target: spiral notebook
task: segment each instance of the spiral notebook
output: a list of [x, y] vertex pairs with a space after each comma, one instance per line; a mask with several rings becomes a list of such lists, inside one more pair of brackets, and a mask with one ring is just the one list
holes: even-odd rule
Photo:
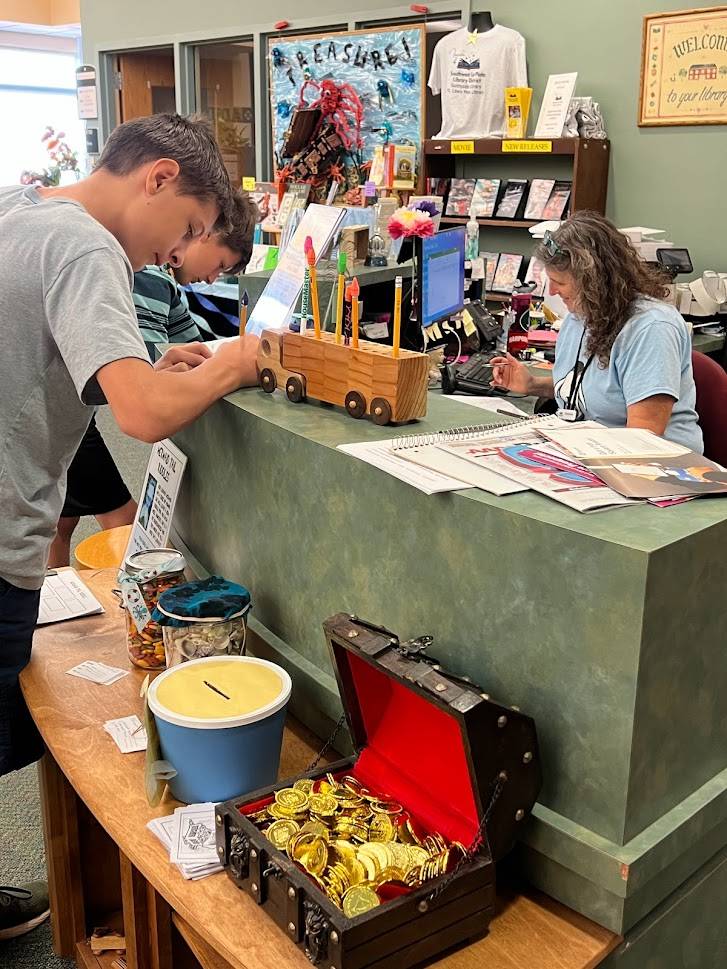
[[476, 487], [499, 496], [527, 490], [528, 486], [476, 465], [462, 457], [446, 453], [443, 445], [466, 442], [497, 442], [497, 435], [504, 435], [503, 440], [534, 441], [542, 439], [533, 429], [540, 426], [556, 426], [561, 423], [554, 417], [538, 417], [529, 419], [516, 419], [455, 428], [438, 432], [408, 435], [385, 441], [338, 445], [338, 449], [368, 463], [429, 494], [460, 490]]

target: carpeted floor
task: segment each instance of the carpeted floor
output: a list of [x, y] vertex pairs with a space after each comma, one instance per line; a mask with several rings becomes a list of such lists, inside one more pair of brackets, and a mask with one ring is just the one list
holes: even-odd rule
[[[31, 766], [0, 779], [0, 884], [18, 884], [22, 882], [45, 878], [45, 862], [41, 827], [36, 766]], [[0, 942], [0, 965], [5, 969], [67, 969], [73, 962], [56, 958], [51, 947], [50, 923], [46, 922], [31, 933], [10, 942]]]
[[[46, 878], [36, 767], [32, 766], [0, 779], [0, 885], [15, 884], [26, 881]], [[5, 969], [70, 969], [75, 963], [55, 957], [51, 945], [50, 924], [46, 922], [36, 930], [18, 939], [0, 944], [0, 968]], [[107, 408], [100, 408], [98, 416], [98, 425], [133, 496], [138, 497], [150, 447], [124, 437], [115, 426]], [[74, 544], [99, 529], [94, 519], [83, 519], [74, 537]]]

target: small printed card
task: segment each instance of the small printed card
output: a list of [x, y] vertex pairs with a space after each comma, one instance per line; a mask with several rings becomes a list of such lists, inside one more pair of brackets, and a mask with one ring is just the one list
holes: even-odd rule
[[204, 803], [176, 809], [174, 813], [174, 823], [170, 860], [176, 864], [185, 864], [218, 863], [215, 832], [215, 805], [211, 803]]
[[129, 671], [109, 666], [103, 663], [88, 660], [65, 672], [70, 675], [86, 679], [101, 685], [110, 685], [114, 683], [118, 680], [128, 675]]
[[146, 731], [137, 715], [132, 715], [127, 717], [107, 721], [104, 725], [104, 729], [113, 739], [122, 753], [127, 753], [147, 750], [147, 738]]

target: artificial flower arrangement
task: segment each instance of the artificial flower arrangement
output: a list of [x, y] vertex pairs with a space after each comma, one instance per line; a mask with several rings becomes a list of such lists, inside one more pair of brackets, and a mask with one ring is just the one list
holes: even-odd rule
[[417, 237], [422, 238], [431, 237], [434, 233], [434, 225], [433, 218], [437, 213], [436, 205], [429, 201], [422, 201], [410, 206], [401, 207], [394, 212], [388, 221], [387, 228], [392, 239]]
[[56, 186], [60, 184], [61, 172], [68, 171], [79, 173], [77, 152], [71, 149], [67, 142], [63, 140], [66, 136], [62, 130], [56, 133], [53, 127], [47, 126], [41, 140], [45, 144], [50, 163], [41, 173], [28, 170], [21, 172], [20, 183], [26, 185], [40, 185], [46, 187]]

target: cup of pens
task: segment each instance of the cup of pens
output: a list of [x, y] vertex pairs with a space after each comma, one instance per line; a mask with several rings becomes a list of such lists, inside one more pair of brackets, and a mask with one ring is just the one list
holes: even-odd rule
[[185, 803], [220, 802], [273, 784], [277, 777], [286, 709], [291, 690], [291, 680], [284, 669], [269, 661], [247, 656], [226, 655], [192, 660], [167, 670], [155, 678], [148, 690], [149, 707], [155, 719], [163, 759], [177, 772], [169, 781], [171, 795]]

